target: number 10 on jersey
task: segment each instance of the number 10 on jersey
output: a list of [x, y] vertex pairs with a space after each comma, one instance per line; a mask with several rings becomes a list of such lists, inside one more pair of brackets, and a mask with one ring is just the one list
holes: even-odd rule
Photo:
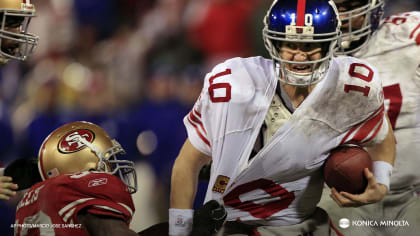
[[[228, 83], [214, 83], [214, 80], [218, 78], [223, 76], [230, 75], [231, 73], [231, 69], [226, 69], [226, 70], [215, 75], [209, 78], [209, 81], [210, 85], [208, 89], [209, 95], [210, 95], [210, 99], [213, 103], [226, 102], [230, 101], [231, 97], [231, 85]], [[215, 96], [215, 92], [216, 88], [217, 90], [222, 89], [226, 90], [224, 96]]]

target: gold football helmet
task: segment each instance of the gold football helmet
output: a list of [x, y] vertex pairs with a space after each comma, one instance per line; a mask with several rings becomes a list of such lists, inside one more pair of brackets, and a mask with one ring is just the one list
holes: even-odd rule
[[125, 154], [124, 150], [116, 140], [112, 140], [102, 128], [92, 123], [81, 121], [77, 121], [61, 126], [51, 133], [44, 141], [39, 151], [38, 158], [38, 166], [42, 179], [45, 180], [63, 174], [71, 174], [86, 171], [93, 171], [104, 172], [119, 176], [123, 182], [127, 185], [130, 193], [135, 193], [137, 190], [137, 180], [133, 162], [126, 160], [118, 160], [116, 154]]
[[35, 16], [35, 7], [32, 3], [32, 0], [0, 0], [0, 17], [1, 21], [0, 36], [0, 64], [4, 64], [8, 62], [9, 59], [25, 60], [33, 51], [38, 43], [38, 37], [28, 32], [28, 28], [31, 18]]

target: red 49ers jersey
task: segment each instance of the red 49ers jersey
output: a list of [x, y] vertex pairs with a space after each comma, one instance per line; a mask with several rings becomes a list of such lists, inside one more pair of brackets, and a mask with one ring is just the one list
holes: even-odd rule
[[38, 183], [30, 188], [20, 202], [17, 207], [15, 226], [15, 235], [19, 236], [30, 235], [58, 235], [56, 236], [89, 235], [86, 231], [82, 229], [80, 224], [77, 219], [77, 215], [80, 210], [85, 209], [91, 214], [112, 216], [124, 220], [128, 225], [134, 212], [134, 207], [131, 196], [127, 189], [126, 185], [117, 177], [106, 173], [86, 172], [82, 172], [78, 174], [68, 175], [61, 175], [51, 179]]
[[200, 151], [212, 157], [213, 162], [206, 200], [215, 199], [223, 199], [228, 213], [228, 220], [238, 220], [268, 225], [289, 225], [301, 222], [314, 212], [322, 191], [323, 183], [321, 167], [332, 149], [343, 143], [357, 143], [362, 145], [380, 142], [384, 139], [388, 131], [388, 126], [384, 115], [383, 96], [381, 82], [374, 68], [363, 61], [349, 57], [332, 59], [329, 70], [325, 78], [317, 84], [314, 89], [298, 108], [291, 113], [288, 119], [256, 155], [250, 160], [250, 155], [275, 93], [278, 80], [274, 73], [272, 60], [268, 60], [261, 57], [235, 58], [218, 65], [206, 76], [202, 93], [192, 110], [184, 119], [190, 141]]

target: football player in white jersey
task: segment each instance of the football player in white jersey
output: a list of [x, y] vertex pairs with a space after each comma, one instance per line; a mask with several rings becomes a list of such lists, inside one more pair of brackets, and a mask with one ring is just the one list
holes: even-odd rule
[[374, 165], [373, 174], [365, 169], [368, 185], [364, 193], [357, 195], [333, 192], [342, 206], [358, 206], [380, 201], [386, 195], [395, 154], [395, 145], [392, 130], [384, 112], [382, 85], [376, 69], [364, 61], [353, 58], [333, 58], [333, 52], [340, 34], [340, 22], [334, 2], [326, 0], [294, 0], [290, 1], [274, 1], [264, 20], [265, 26], [263, 32], [265, 45], [273, 60], [258, 57], [230, 59], [216, 66], [205, 78], [202, 92], [192, 110], [184, 119], [188, 134], [188, 138], [174, 164], [171, 189], [171, 207], [169, 211], [169, 235], [189, 235], [193, 213], [192, 207], [200, 168], [212, 160], [211, 174], [205, 202], [213, 199], [224, 203], [228, 216], [221, 232], [226, 235], [335, 235], [340, 234], [331, 223], [325, 211], [317, 207], [323, 189], [322, 166], [332, 149], [340, 145], [350, 143], [368, 146]]
[[[0, 0], [0, 66], [7, 64], [10, 59], [25, 60], [34, 50], [38, 42], [38, 37], [28, 32], [28, 28], [31, 18], [35, 16], [35, 7], [30, 0]], [[0, 200], [7, 200], [16, 194], [15, 190], [19, 187], [16, 184], [12, 183], [12, 178], [7, 176], [3, 176], [4, 169], [0, 167]]]
[[385, 100], [385, 109], [390, 119], [396, 139], [396, 158], [389, 191], [383, 201], [358, 208], [339, 208], [328, 196], [328, 190], [324, 191], [320, 206], [328, 212], [334, 224], [344, 217], [353, 222], [371, 222], [368, 226], [351, 225], [342, 231], [345, 235], [418, 235], [420, 231], [420, 199], [415, 195], [420, 185], [420, 164], [419, 160], [420, 146], [420, 11], [407, 12], [390, 16], [382, 20], [384, 0], [358, 0], [354, 1], [342, 0], [334, 0], [340, 13], [340, 17], [342, 21], [343, 40], [339, 46], [337, 54], [342, 55], [349, 55], [363, 59], [375, 67], [382, 81]]

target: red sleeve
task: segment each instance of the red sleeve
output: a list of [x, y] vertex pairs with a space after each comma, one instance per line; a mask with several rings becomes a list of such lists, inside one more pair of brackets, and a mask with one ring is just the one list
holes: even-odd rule
[[60, 217], [66, 222], [78, 223], [77, 219], [77, 215], [80, 210], [85, 209], [90, 213], [98, 215], [104, 215], [119, 218], [129, 224], [134, 213], [134, 207], [131, 196], [125, 184], [117, 177], [109, 174], [101, 173], [94, 173], [82, 174], [87, 172], [83, 172], [78, 175], [69, 175], [65, 176], [57, 188], [57, 189], [62, 197], [59, 202], [58, 212]]

